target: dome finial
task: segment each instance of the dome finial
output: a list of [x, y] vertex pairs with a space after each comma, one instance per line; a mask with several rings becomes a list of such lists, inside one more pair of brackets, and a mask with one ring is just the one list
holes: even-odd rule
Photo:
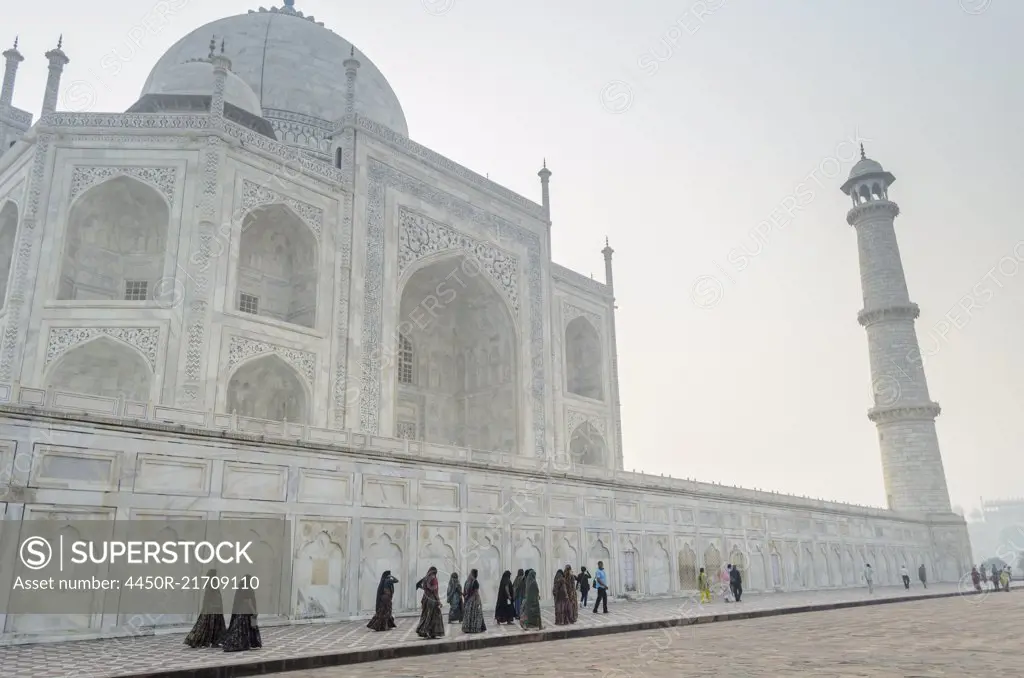
[[295, 3], [295, 0], [283, 0], [283, 3], [286, 7], [293, 8]]
[[209, 48], [209, 58], [211, 59], [215, 56], [216, 48], [216, 40], [215, 35], [211, 37]]
[[226, 39], [222, 39], [220, 47], [220, 53], [223, 55], [225, 52], [225, 47]]
[[860, 144], [860, 152], [861, 158], [862, 160], [867, 158], [866, 157], [865, 150], [863, 142], [861, 143]]
[[353, 45], [351, 46], [350, 47], [350, 57], [354, 57], [354, 45]]
[[13, 49], [17, 50], [19, 42], [19, 36], [16, 35], [16, 37], [14, 41]]
[[63, 35], [61, 34], [60, 33], [57, 48], [59, 51], [62, 47]]

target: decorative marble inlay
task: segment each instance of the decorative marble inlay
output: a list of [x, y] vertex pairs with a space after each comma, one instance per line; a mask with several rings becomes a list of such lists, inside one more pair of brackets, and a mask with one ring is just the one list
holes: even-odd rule
[[597, 332], [599, 336], [603, 335], [602, 329], [603, 325], [601, 316], [593, 312], [578, 307], [568, 303], [563, 303], [563, 332], [570, 322], [578, 317], [582, 317], [586, 318]]
[[551, 263], [551, 274], [554, 279], [576, 288], [582, 291], [598, 295], [604, 298], [612, 298], [612, 291], [605, 284], [576, 272], [557, 264]]
[[29, 282], [29, 271], [33, 268], [32, 257], [43, 185], [54, 136], [50, 134], [40, 134], [36, 142], [31, 173], [29, 179], [26, 203], [17, 235], [17, 247], [12, 260], [13, 275], [6, 305], [6, 318], [0, 350], [0, 380], [9, 382], [13, 380], [15, 364], [19, 362], [20, 347], [25, 347], [21, 337], [23, 327], [27, 335], [28, 314], [22, 311]]
[[229, 357], [228, 364], [229, 370], [233, 370], [237, 365], [257, 355], [275, 354], [291, 365], [306, 378], [307, 382], [311, 385], [315, 383], [316, 356], [312, 353], [284, 347], [239, 336], [232, 336], [229, 346]]
[[398, 422], [397, 427], [397, 433], [399, 438], [408, 439], [417, 439], [417, 425], [413, 422]]
[[73, 201], [76, 197], [91, 187], [109, 179], [120, 176], [131, 177], [154, 187], [167, 199], [169, 203], [173, 203], [174, 199], [177, 170], [173, 167], [100, 166], [75, 166], [73, 172], [69, 197], [69, 201]]
[[255, 208], [271, 204], [284, 204], [291, 208], [313, 231], [316, 238], [320, 240], [323, 228], [324, 213], [322, 209], [304, 202], [289, 197], [283, 196], [263, 185], [243, 179], [242, 210], [246, 213]]
[[383, 125], [358, 114], [345, 115], [343, 125], [353, 126], [372, 135], [429, 165], [451, 173], [467, 183], [508, 202], [525, 212], [541, 220], [545, 220], [542, 206], [486, 178]]
[[69, 350], [83, 343], [100, 336], [107, 336], [125, 343], [135, 348], [145, 357], [151, 368], [155, 370], [159, 346], [160, 332], [159, 328], [97, 327], [88, 327], [58, 328], [49, 329], [45, 365], [48, 365], [62, 356]]
[[399, 249], [398, 258], [400, 274], [416, 261], [431, 254], [451, 250], [458, 250], [474, 258], [482, 270], [490, 276], [508, 299], [515, 311], [519, 311], [518, 276], [518, 259], [486, 242], [481, 241], [457, 231], [449, 226], [407, 209], [399, 208]]
[[603, 438], [607, 439], [606, 429], [604, 421], [600, 418], [596, 417], [574, 410], [569, 410], [567, 414], [567, 431], [569, 439], [575, 430], [584, 423], [589, 423]]
[[366, 270], [363, 309], [362, 358], [360, 381], [360, 422], [362, 431], [378, 434], [381, 385], [381, 338], [383, 319], [382, 301], [384, 257], [384, 202], [387, 189], [391, 187], [443, 210], [457, 219], [478, 225], [483, 232], [496, 232], [496, 242], [506, 237], [519, 242], [527, 251], [527, 285], [529, 300], [529, 332], [531, 367], [530, 393], [533, 401], [532, 415], [535, 455], [545, 457], [546, 433], [544, 328], [543, 322], [544, 307], [542, 289], [543, 251], [540, 237], [534, 233], [399, 171], [370, 157], [368, 161]]

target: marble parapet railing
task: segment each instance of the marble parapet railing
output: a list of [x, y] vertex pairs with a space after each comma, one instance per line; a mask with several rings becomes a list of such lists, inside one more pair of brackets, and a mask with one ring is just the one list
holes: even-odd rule
[[928, 523], [924, 515], [896, 513], [879, 508], [652, 474], [613, 470], [575, 464], [567, 456], [544, 458], [480, 450], [308, 425], [294, 422], [261, 420], [232, 414], [189, 409], [57, 390], [28, 387], [15, 383], [0, 383], [0, 407], [9, 412], [53, 416], [109, 424], [110, 420], [127, 425], [171, 426], [223, 436], [235, 435], [249, 443], [254, 438], [283, 444], [296, 443], [328, 449], [341, 448], [348, 452], [367, 453], [403, 460], [435, 460], [440, 462], [473, 464], [485, 469], [492, 468], [613, 485], [625, 491], [658, 490], [701, 497], [710, 500], [755, 504], [762, 507], [822, 513], [840, 513], [851, 517], [887, 519], [902, 522]]

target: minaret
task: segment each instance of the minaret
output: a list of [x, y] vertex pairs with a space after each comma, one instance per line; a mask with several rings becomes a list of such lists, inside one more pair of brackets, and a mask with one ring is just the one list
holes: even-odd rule
[[216, 53], [216, 39], [212, 38], [210, 44], [210, 50], [209, 59], [214, 69], [214, 90], [212, 94], [210, 110], [211, 115], [219, 119], [224, 117], [225, 92], [227, 77], [232, 62], [225, 56], [225, 40], [221, 41], [219, 54]]
[[0, 89], [0, 112], [5, 112], [12, 104], [16, 75], [19, 65], [25, 59], [18, 49], [18, 40], [16, 37], [13, 47], [3, 52], [3, 56], [5, 59], [5, 67], [3, 79], [2, 89]]
[[610, 246], [607, 236], [606, 242], [602, 252], [605, 262], [605, 278], [606, 284], [612, 293], [612, 299], [610, 303], [610, 332], [611, 366], [611, 380], [613, 415], [615, 434], [615, 449], [616, 470], [623, 470], [623, 455], [621, 425], [621, 409], [619, 391], [619, 383], [617, 357], [617, 345], [615, 325], [615, 314], [616, 306], [614, 298], [614, 291], [612, 265], [612, 256], [614, 251]]
[[542, 193], [542, 206], [545, 219], [550, 223], [550, 203], [549, 182], [552, 172], [546, 167], [546, 157], [543, 161], [542, 168], [538, 173], [541, 181]]
[[864, 305], [857, 318], [867, 333], [874, 402], [867, 416], [877, 426], [889, 510], [949, 514], [951, 507], [934, 421], [940, 412], [940, 406], [930, 399], [914, 323], [921, 311], [910, 299], [894, 228], [894, 219], [899, 213], [899, 207], [889, 199], [888, 189], [896, 179], [876, 161], [866, 158], [862, 144], [860, 159], [841, 188], [854, 201], [846, 221], [856, 229]]
[[49, 62], [49, 69], [42, 110], [42, 115], [55, 112], [57, 105], [60, 82], [64, 67], [71, 61], [62, 50], [62, 35], [55, 49], [48, 51], [45, 55]]

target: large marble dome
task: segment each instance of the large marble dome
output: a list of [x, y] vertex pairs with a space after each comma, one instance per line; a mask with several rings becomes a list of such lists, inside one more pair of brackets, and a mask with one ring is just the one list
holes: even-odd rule
[[[211, 37], [226, 43], [226, 55], [232, 62], [231, 69], [255, 92], [266, 119], [298, 119], [293, 114], [317, 119], [322, 127], [339, 120], [345, 113], [345, 62], [354, 46], [343, 38], [294, 8], [294, 0], [285, 0], [285, 7], [259, 10], [218, 20], [202, 26], [175, 43], [157, 62], [143, 88], [142, 96], [154, 93], [186, 62], [207, 56]], [[408, 131], [405, 116], [397, 97], [384, 76], [370, 60], [356, 49], [354, 54], [361, 63], [357, 79], [356, 112], [407, 137]]]

